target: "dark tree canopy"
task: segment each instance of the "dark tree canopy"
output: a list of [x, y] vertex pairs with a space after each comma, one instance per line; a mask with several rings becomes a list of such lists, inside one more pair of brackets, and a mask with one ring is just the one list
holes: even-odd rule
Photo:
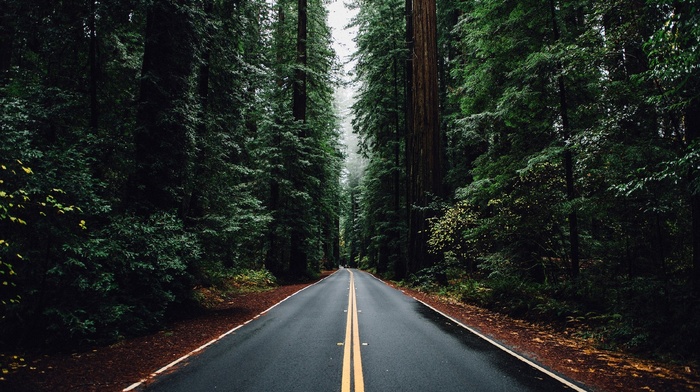
[[[4, 283], [1, 287], [3, 344], [64, 346], [110, 341], [152, 330], [196, 305], [195, 288], [216, 285], [242, 271], [269, 269], [282, 279], [317, 274], [324, 262], [330, 267], [337, 262], [339, 187], [341, 153], [332, 99], [335, 60], [322, 1], [277, 2], [278, 11], [262, 0], [221, 1], [217, 0], [185, 1], [58, 2], [7, 0], [0, 12], [1, 81], [0, 210], [0, 266]], [[307, 30], [297, 39], [297, 20]], [[300, 41], [298, 54], [288, 43]], [[277, 200], [272, 203], [273, 184], [277, 187]], [[271, 248], [270, 237], [279, 238]]]

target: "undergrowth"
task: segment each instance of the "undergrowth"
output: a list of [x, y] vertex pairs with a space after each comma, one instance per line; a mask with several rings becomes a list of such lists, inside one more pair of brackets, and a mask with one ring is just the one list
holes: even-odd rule
[[209, 308], [215, 306], [219, 303], [224, 302], [226, 298], [247, 293], [268, 291], [278, 286], [278, 282], [272, 273], [265, 269], [243, 269], [235, 271], [220, 272], [213, 277], [210, 287], [197, 287], [194, 292], [195, 299], [202, 307]]
[[[478, 306], [526, 320], [548, 324], [560, 330], [568, 329], [581, 338], [592, 341], [600, 348], [623, 350], [647, 357], [680, 362], [700, 361], [700, 303], [684, 286], [647, 277], [610, 278], [603, 275], [582, 274], [577, 281], [563, 279], [555, 282], [541, 283], [505, 274], [480, 275], [442, 268], [438, 266], [423, 270], [401, 283], [416, 289]], [[447, 284], [437, 283], [447, 275]]]

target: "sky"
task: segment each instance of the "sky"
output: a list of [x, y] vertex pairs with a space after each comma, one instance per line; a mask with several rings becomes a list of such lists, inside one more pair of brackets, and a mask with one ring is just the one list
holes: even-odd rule
[[[349, 60], [350, 55], [355, 51], [355, 45], [353, 39], [356, 34], [356, 28], [346, 29], [346, 27], [350, 22], [352, 17], [356, 14], [356, 10], [349, 10], [345, 5], [345, 0], [333, 0], [327, 6], [329, 13], [329, 17], [328, 22], [332, 29], [334, 42], [333, 47], [342, 62], [345, 63]], [[350, 69], [346, 67], [346, 72]]]
[[341, 119], [341, 141], [346, 147], [345, 171], [344, 178], [350, 171], [355, 172], [361, 171], [364, 166], [364, 162], [357, 152], [358, 138], [352, 132], [350, 107], [353, 101], [354, 86], [349, 83], [351, 79], [350, 74], [353, 65], [350, 58], [356, 47], [353, 39], [356, 34], [356, 28], [346, 29], [356, 11], [347, 9], [344, 4], [345, 0], [333, 0], [327, 5], [328, 13], [328, 24], [332, 28], [333, 40], [333, 47], [340, 61], [344, 66], [345, 73], [343, 77], [347, 84], [338, 88], [335, 94], [336, 105]]

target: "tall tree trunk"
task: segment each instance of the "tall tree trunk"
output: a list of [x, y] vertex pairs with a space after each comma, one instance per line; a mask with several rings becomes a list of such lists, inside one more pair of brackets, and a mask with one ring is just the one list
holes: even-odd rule
[[408, 152], [409, 156], [408, 169], [410, 210], [409, 215], [409, 272], [415, 272], [434, 263], [435, 256], [430, 254], [427, 249], [428, 229], [428, 220], [431, 215], [427, 210], [431, 195], [442, 196], [442, 152], [439, 119], [438, 68], [437, 52], [436, 11], [435, 0], [415, 0], [413, 7], [414, 44], [412, 74], [412, 122], [411, 131], [408, 137]]
[[398, 61], [395, 57], [393, 65], [394, 81], [394, 100], [395, 104], [394, 123], [395, 130], [394, 135], [394, 143], [393, 194], [393, 221], [394, 227], [391, 233], [390, 240], [394, 241], [390, 251], [393, 259], [393, 269], [395, 272], [396, 264], [402, 263], [402, 257], [401, 240], [402, 232], [399, 228], [401, 225], [401, 191], [401, 141], [403, 137], [400, 118], [401, 108], [400, 86], [399, 67]]
[[148, 6], [140, 94], [138, 101], [137, 126], [134, 137], [136, 166], [127, 197], [131, 209], [146, 215], [156, 211], [180, 211], [185, 180], [190, 163], [190, 155], [193, 149], [189, 135], [194, 125], [187, 111], [190, 101], [190, 84], [194, 63], [194, 24], [186, 5], [177, 5], [167, 0], [155, 0]]
[[393, 179], [394, 187], [393, 192], [394, 202], [393, 206], [395, 217], [397, 221], [400, 215], [400, 196], [401, 192], [400, 185], [400, 145], [401, 141], [400, 114], [401, 106], [399, 94], [399, 80], [397, 59], [395, 59], [393, 64], [394, 84], [394, 100], [395, 104], [394, 123], [395, 132], [394, 137], [394, 162]]
[[[563, 68], [561, 62], [557, 61], [557, 79], [559, 94], [559, 106], [565, 145], [564, 150], [564, 162], [566, 189], [567, 200], [572, 201], [575, 197], [575, 190], [573, 174], [573, 156], [570, 145], [571, 133], [568, 112], [568, 106], [566, 96], [566, 86], [563, 74]], [[569, 224], [570, 258], [570, 273], [573, 278], [578, 277], [580, 266], [578, 220], [576, 209], [573, 207], [568, 216]], [[560, 39], [560, 34], [556, 14], [556, 7], [555, 0], [550, 0], [551, 17], [554, 40], [556, 44]]]
[[357, 187], [353, 186], [351, 189], [350, 194], [351, 213], [350, 218], [350, 233], [346, 233], [346, 237], [348, 242], [349, 250], [349, 260], [346, 261], [346, 266], [350, 266], [354, 265], [355, 259], [357, 254], [358, 242], [357, 223], [356, 223], [358, 212]]
[[90, 74], [89, 83], [90, 107], [90, 127], [93, 133], [97, 131], [99, 124], [99, 107], [97, 91], [98, 77], [98, 42], [96, 30], [96, 21], [97, 17], [96, 4], [95, 0], [89, 0], [90, 13], [88, 17], [89, 41], [89, 50], [88, 57]]
[[[271, 163], [270, 184], [270, 197], [268, 208], [273, 218], [268, 228], [268, 249], [265, 262], [266, 268], [277, 277], [284, 271], [284, 265], [281, 251], [281, 239], [278, 231], [280, 216], [280, 186], [279, 179], [281, 175], [279, 168], [280, 164], [279, 159], [279, 152], [277, 152]], [[280, 42], [284, 32], [285, 12], [283, 2], [278, 2], [277, 6], [278, 18], [277, 22], [278, 24], [276, 49], [276, 58], [277, 64], [283, 64], [284, 60], [284, 47]], [[280, 127], [278, 126], [273, 135], [272, 146], [279, 150], [281, 142]], [[278, 74], [277, 86], [282, 89], [284, 85], [284, 77]]]
[[13, 7], [6, 3], [2, 10], [0, 10], [0, 53], [3, 53], [0, 57], [0, 85], [3, 85], [9, 81], [9, 72], [12, 66], [15, 35], [15, 21], [16, 17], [13, 14]]
[[[336, 215], [334, 219], [333, 228], [333, 244], [332, 242], [333, 265], [330, 267], [337, 267], [340, 261], [340, 216]], [[340, 201], [338, 205], [338, 209], [340, 212]]]
[[[412, 0], [405, 0], [406, 39], [407, 52], [407, 56], [405, 64], [405, 93], [404, 91], [405, 105], [404, 109], [405, 115], [404, 133], [405, 143], [405, 159], [406, 171], [409, 172], [409, 159], [410, 135], [412, 134], [413, 118], [412, 94], [413, 84], [413, 66], [414, 50], [413, 7]], [[394, 267], [394, 274], [396, 279], [404, 279], [408, 274], [408, 261], [399, 256]], [[406, 210], [411, 211], [410, 184], [406, 189]]]
[[[297, 44], [297, 51], [296, 67], [293, 88], [293, 99], [292, 106], [294, 118], [299, 128], [299, 136], [302, 140], [306, 138], [307, 84], [307, 76], [306, 72], [307, 60], [307, 20], [308, 16], [307, 9], [307, 0], [298, 0]], [[306, 252], [306, 228], [296, 225], [292, 227], [291, 240], [290, 273], [295, 276], [300, 276], [305, 273], [308, 265], [308, 256]], [[295, 184], [296, 187], [301, 188], [303, 184]], [[291, 208], [304, 208], [300, 206], [295, 206]]]
[[[692, 277], [694, 289], [696, 293], [700, 294], [700, 192], [696, 189], [699, 181], [700, 183], [700, 170], [691, 167], [689, 175], [692, 186], [690, 197], [691, 215], [692, 222], [690, 238], [692, 242], [692, 264], [693, 268]], [[684, 119], [687, 144], [691, 145], [700, 141], [700, 98], [693, 98], [686, 109]]]

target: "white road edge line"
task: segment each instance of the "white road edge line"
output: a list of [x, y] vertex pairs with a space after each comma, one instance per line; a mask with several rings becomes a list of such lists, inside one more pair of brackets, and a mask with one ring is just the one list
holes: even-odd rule
[[149, 376], [133, 384], [122, 390], [122, 392], [128, 392], [134, 390], [153, 378], [171, 368], [195, 354], [227, 336], [268, 312], [295, 295], [323, 281], [338, 272], [339, 270], [336, 271], [324, 278], [293, 293], [250, 319], [228, 331], [216, 338], [193, 350], [187, 354], [174, 361], [150, 374]]
[[419, 302], [446, 318], [495, 346], [523, 362], [557, 380], [576, 391], [581, 392], [588, 392], [587, 390], [582, 388], [568, 380], [549, 370], [512, 350], [504, 346], [500, 343], [492, 339], [437, 309], [416, 297], [410, 296], [415, 300]]
[[[425, 302], [413, 296], [410, 297], [421, 303], [449, 320], [502, 350], [523, 362], [568, 386], [578, 392], [588, 392], [587, 390], [582, 388], [568, 380], [549, 370], [512, 350], [472, 328], [428, 304]], [[370, 276], [386, 285], [392, 287], [371, 273]], [[396, 289], [398, 290], [408, 296], [404, 290]]]

